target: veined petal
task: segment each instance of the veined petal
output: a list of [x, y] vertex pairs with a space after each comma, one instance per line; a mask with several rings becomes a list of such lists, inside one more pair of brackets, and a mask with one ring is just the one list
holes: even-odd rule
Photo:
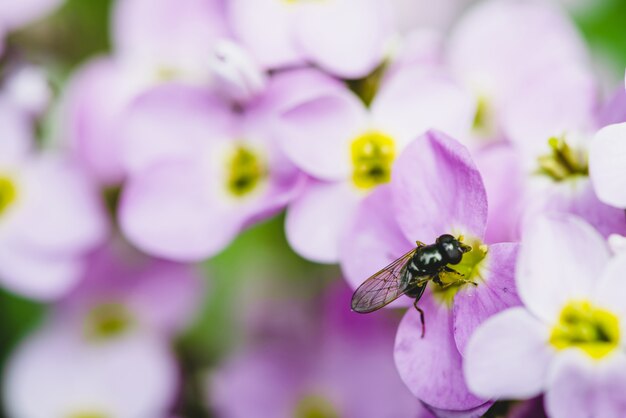
[[481, 239], [484, 235], [487, 218], [487, 200], [486, 193], [481, 177], [465, 147], [453, 139], [439, 132], [430, 131], [410, 144], [396, 162], [391, 183], [393, 192], [393, 206], [399, 223], [405, 235], [410, 241], [419, 240], [425, 242], [434, 242], [437, 237], [445, 233], [462, 233]]
[[466, 385], [462, 365], [462, 358], [455, 344], [453, 333], [452, 311], [444, 304], [437, 303], [428, 290], [418, 305], [423, 309], [425, 316], [425, 337], [421, 338], [422, 329], [418, 312], [410, 307], [399, 325], [394, 352], [396, 365], [402, 379], [414, 395], [427, 404], [439, 409], [454, 410], [465, 410], [477, 407], [485, 403], [487, 399], [481, 399], [471, 394]]
[[546, 378], [550, 362], [554, 354], [548, 344], [549, 329], [523, 308], [511, 308], [490, 318], [479, 327], [470, 339], [465, 352], [464, 370], [468, 385], [472, 393], [489, 398], [528, 398], [540, 394], [546, 386]]
[[626, 208], [626, 164], [623, 163], [626, 161], [626, 123], [622, 123], [607, 126], [597, 132], [591, 144], [589, 152], [589, 162], [590, 176], [599, 199], [610, 205], [621, 208]]
[[561, 310], [569, 300], [589, 298], [595, 284], [609, 259], [609, 252], [607, 244], [600, 234], [584, 221], [572, 215], [559, 213], [540, 216], [525, 229], [517, 266], [516, 277], [517, 288], [521, 299], [532, 313], [548, 323], [553, 323], [558, 317]]
[[454, 337], [459, 350], [463, 355], [468, 340], [477, 328], [489, 317], [505, 309], [521, 304], [515, 286], [515, 266], [519, 245], [515, 243], [490, 244], [487, 256], [477, 268], [481, 272], [477, 273], [480, 279], [477, 286], [469, 285], [464, 286], [455, 296], [453, 309], [454, 317]]

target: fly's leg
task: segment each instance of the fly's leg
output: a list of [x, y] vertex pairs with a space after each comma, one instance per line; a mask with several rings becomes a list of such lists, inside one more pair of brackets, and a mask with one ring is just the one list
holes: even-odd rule
[[444, 288], [445, 286], [438, 274], [432, 277], [433, 282], [440, 286], [440, 287]]
[[418, 249], [419, 248], [426, 246], [426, 244], [420, 241], [416, 241], [416, 245]]
[[424, 338], [425, 334], [425, 324], [424, 313], [422, 309], [417, 306], [418, 300], [415, 300], [414, 305], [415, 309], [419, 312], [420, 316], [421, 328], [422, 326], [421, 338]]
[[461, 281], [465, 283], [472, 284], [478, 287], [478, 283], [465, 279], [465, 276], [461, 273], [447, 266], [444, 266], [443, 268], [445, 272], [457, 275], [459, 277], [458, 281]]

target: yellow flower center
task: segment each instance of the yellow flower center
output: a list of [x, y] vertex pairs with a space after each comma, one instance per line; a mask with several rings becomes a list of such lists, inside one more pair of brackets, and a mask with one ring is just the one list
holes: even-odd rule
[[482, 267], [484, 266], [485, 260], [488, 254], [488, 246], [482, 243], [479, 239], [475, 238], [464, 241], [462, 237], [460, 241], [467, 245], [471, 246], [471, 250], [464, 254], [460, 264], [448, 266], [460, 274], [441, 272], [440, 278], [444, 286], [432, 282], [431, 287], [433, 294], [440, 302], [445, 303], [448, 307], [452, 307], [455, 296], [462, 287], [468, 285], [475, 286], [484, 281], [482, 274]]
[[550, 338], [550, 343], [559, 350], [570, 348], [577, 348], [582, 350], [594, 359], [602, 358], [618, 347], [620, 335], [619, 326], [619, 319], [612, 312], [599, 308], [584, 300], [577, 300], [569, 302], [562, 310], [557, 324], [553, 328]]
[[267, 168], [256, 151], [243, 145], [238, 145], [232, 153], [227, 164], [227, 188], [230, 194], [236, 197], [244, 197], [255, 191], [262, 181], [267, 177], [268, 173]]
[[588, 163], [588, 155], [584, 150], [571, 148], [565, 141], [564, 138], [551, 137], [548, 142], [551, 152], [538, 158], [538, 163], [539, 167], [538, 172], [549, 177], [558, 182], [578, 176], [588, 176], [589, 172]]
[[130, 329], [133, 323], [132, 315], [124, 305], [116, 303], [103, 303], [93, 308], [87, 316], [85, 324], [85, 334], [89, 339], [101, 341], [115, 338], [123, 334]]
[[391, 137], [376, 131], [370, 131], [354, 139], [351, 145], [351, 156], [353, 167], [352, 179], [354, 183], [358, 188], [367, 190], [390, 181], [393, 163], [396, 156], [396, 149], [395, 142]]
[[325, 398], [318, 396], [307, 396], [300, 401], [296, 407], [294, 415], [295, 418], [339, 418], [339, 414], [335, 410], [332, 404]]
[[14, 181], [10, 177], [6, 176], [0, 174], [0, 217], [4, 214], [17, 199], [17, 188]]
[[487, 138], [494, 136], [496, 133], [496, 118], [494, 114], [494, 111], [488, 99], [484, 96], [479, 96], [477, 103], [476, 112], [474, 117], [472, 129], [475, 134], [480, 137]]
[[108, 415], [96, 412], [92, 412], [80, 411], [82, 412], [74, 413], [69, 415], [68, 418], [108, 418]]

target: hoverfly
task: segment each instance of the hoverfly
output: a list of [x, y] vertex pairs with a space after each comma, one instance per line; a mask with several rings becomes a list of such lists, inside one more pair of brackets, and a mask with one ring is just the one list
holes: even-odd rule
[[419, 313], [422, 327], [422, 338], [425, 332], [424, 312], [417, 305], [425, 290], [428, 282], [432, 281], [443, 288], [451, 285], [442, 283], [440, 275], [445, 274], [458, 275], [460, 280], [464, 279], [463, 275], [448, 266], [459, 264], [464, 254], [470, 251], [472, 247], [462, 243], [462, 237], [456, 238], [449, 234], [445, 234], [438, 237], [435, 243], [430, 245], [417, 241], [417, 247], [402, 256], [370, 277], [356, 289], [353, 295], [351, 304], [352, 310], [358, 313], [369, 313], [380, 309], [403, 295], [408, 296], [415, 299], [414, 306]]

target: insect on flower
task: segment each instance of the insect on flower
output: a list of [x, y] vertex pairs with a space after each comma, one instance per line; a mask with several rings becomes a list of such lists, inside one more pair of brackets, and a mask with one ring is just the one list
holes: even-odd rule
[[[425, 332], [424, 312], [417, 305], [425, 290], [428, 282], [432, 281], [443, 288], [459, 282], [466, 281], [465, 276], [449, 266], [459, 264], [465, 253], [471, 251], [472, 247], [462, 243], [463, 237], [456, 238], [449, 234], [445, 234], [438, 237], [435, 243], [430, 245], [417, 241], [417, 247], [402, 256], [370, 277], [356, 289], [353, 295], [351, 304], [352, 310], [358, 313], [369, 313], [380, 309], [403, 295], [408, 296], [415, 299], [414, 306], [419, 313], [422, 327], [422, 339]], [[441, 280], [447, 275], [455, 276], [453, 280]]]

